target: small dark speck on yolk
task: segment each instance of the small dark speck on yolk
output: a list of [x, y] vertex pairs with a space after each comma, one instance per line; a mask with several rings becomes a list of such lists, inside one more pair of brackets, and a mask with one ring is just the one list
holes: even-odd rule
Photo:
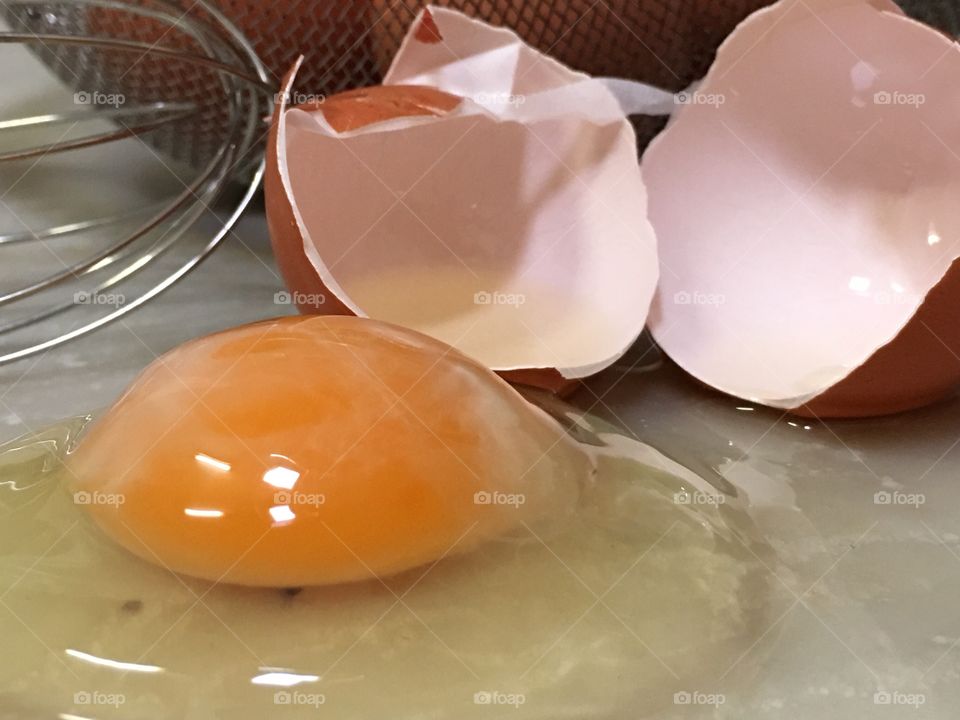
[[126, 613], [134, 614], [140, 612], [143, 607], [143, 601], [136, 599], [128, 600], [121, 605], [121, 610]]

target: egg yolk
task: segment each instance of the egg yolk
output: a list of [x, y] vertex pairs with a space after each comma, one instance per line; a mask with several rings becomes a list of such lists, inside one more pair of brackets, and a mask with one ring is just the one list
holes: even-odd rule
[[571, 508], [588, 462], [560, 428], [493, 373], [445, 344], [408, 330], [368, 319], [317, 316], [278, 319], [237, 328], [187, 343], [155, 361], [90, 430], [67, 460], [68, 477], [100, 528], [134, 554], [177, 572], [221, 582], [280, 587], [337, 583], [389, 575], [465, 551], [545, 515]]

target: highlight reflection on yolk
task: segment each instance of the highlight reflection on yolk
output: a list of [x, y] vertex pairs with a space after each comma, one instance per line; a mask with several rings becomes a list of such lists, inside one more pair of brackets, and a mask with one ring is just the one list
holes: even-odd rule
[[392, 574], [465, 550], [543, 514], [569, 507], [586, 461], [555, 426], [491, 372], [447, 346], [416, 333], [371, 320], [323, 316], [279, 319], [238, 328], [187, 343], [154, 362], [90, 431], [67, 461], [75, 489], [120, 501], [86, 506], [105, 532], [135, 554], [179, 572], [218, 581], [252, 585], [287, 586], [336, 583]]

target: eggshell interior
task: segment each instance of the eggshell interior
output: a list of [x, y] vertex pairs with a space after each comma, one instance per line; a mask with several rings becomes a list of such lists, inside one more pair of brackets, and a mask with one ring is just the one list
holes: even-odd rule
[[438, 116], [403, 117], [338, 132], [321, 106], [279, 112], [273, 149], [277, 176], [268, 186], [268, 209], [278, 189], [288, 201], [271, 223], [275, 246], [303, 254], [311, 266], [292, 270], [321, 293], [333, 295], [330, 309], [397, 323], [445, 341], [497, 371], [555, 368], [564, 379], [591, 375], [619, 358], [642, 331], [658, 275], [655, 237], [646, 216], [646, 192], [640, 174], [634, 133], [617, 98], [606, 88], [524, 46], [512, 32], [493, 28], [454, 12], [434, 9], [431, 16], [442, 43], [413, 28], [396, 60], [387, 83], [430, 86], [463, 98], [462, 104]]
[[747, 19], [720, 49], [717, 60], [698, 90], [699, 101], [683, 106], [643, 158], [643, 172], [650, 191], [650, 217], [659, 237], [662, 275], [650, 322], [655, 338], [673, 359], [698, 378], [723, 391], [772, 406], [817, 412], [817, 398], [839, 385], [819, 410], [834, 415], [872, 414], [904, 409], [948, 391], [960, 380], [960, 335], [938, 310], [928, 311], [932, 341], [917, 345], [921, 328], [910, 329], [912, 347], [901, 338], [927, 298], [948, 304], [955, 320], [958, 293], [933, 293], [960, 254], [960, 155], [960, 48], [938, 32], [889, 9], [886, 1], [837, 3], [782, 2]]

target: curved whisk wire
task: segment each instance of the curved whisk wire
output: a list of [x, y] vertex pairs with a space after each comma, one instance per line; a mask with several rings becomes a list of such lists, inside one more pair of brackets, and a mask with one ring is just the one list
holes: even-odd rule
[[[265, 67], [248, 42], [213, 5], [201, 0], [187, 14], [167, 0], [153, 0], [149, 6], [121, 0], [61, 0], [51, 3], [11, 0], [6, 5], [8, 19], [23, 26], [0, 34], [0, 43], [16, 43], [44, 53], [69, 52], [79, 68], [73, 88], [82, 78], [111, 79], [118, 83], [118, 97], [131, 88], [124, 78], [137, 64], [167, 62], [205, 74], [199, 98], [142, 100], [129, 105], [85, 107], [71, 111], [0, 119], [0, 133], [35, 132], [66, 126], [68, 131], [54, 142], [41, 142], [0, 152], [0, 165], [22, 161], [38, 164], [60, 155], [101, 148], [135, 138], [144, 143], [165, 166], [170, 147], [156, 138], [160, 132], [195, 139], [204, 131], [204, 122], [215, 127], [189, 160], [193, 176], [174, 196], [141, 207], [63, 222], [39, 229], [0, 233], [0, 252], [35, 247], [56, 239], [58, 250], [95, 234], [98, 240], [81, 260], [63, 264], [63, 268], [0, 293], [0, 365], [42, 353], [115, 322], [155, 298], [191, 272], [223, 242], [258, 191], [264, 171], [262, 155], [251, 162], [251, 155], [261, 150], [263, 110], [272, 92]], [[154, 41], [92, 35], [76, 17], [77, 10], [113, 13], [113, 17], [143, 30], [145, 21], [156, 24], [159, 37]], [[244, 186], [226, 217], [198, 248], [184, 239], [239, 178]], [[40, 7], [44, 18], [57, 9], [68, 32], [22, 32], [31, 29], [24, 16], [35, 17]], [[140, 284], [152, 266], [162, 275], [114, 307], [98, 302], [106, 293]], [[133, 62], [119, 77], [110, 77], [108, 60], [129, 55]], [[67, 137], [74, 128], [94, 128], [76, 137]], [[133, 230], [116, 231], [145, 216]], [[172, 267], [160, 266], [159, 259], [173, 257]]]

